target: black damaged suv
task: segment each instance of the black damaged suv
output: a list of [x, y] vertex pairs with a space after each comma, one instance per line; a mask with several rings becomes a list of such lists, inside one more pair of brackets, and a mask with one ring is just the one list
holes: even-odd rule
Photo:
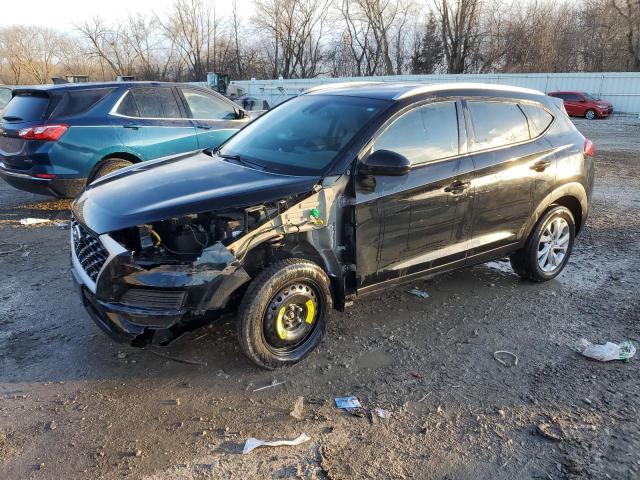
[[574, 128], [559, 101], [533, 90], [478, 84], [369, 84], [323, 86], [281, 104], [236, 134], [218, 149], [146, 162], [95, 181], [73, 204], [72, 269], [86, 308], [97, 324], [112, 337], [136, 345], [169, 343], [182, 333], [227, 315], [236, 313], [240, 344], [245, 354], [260, 367], [273, 368], [299, 361], [320, 343], [332, 308], [343, 309], [359, 296], [419, 277], [510, 255], [513, 270], [531, 282], [553, 279], [567, 264], [576, 235], [586, 221], [594, 175], [593, 145]]

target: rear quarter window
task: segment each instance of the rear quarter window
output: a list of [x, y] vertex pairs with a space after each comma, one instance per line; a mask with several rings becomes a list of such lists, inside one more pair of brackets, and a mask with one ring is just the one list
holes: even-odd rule
[[552, 122], [554, 118], [551, 114], [541, 107], [527, 104], [521, 104], [520, 107], [525, 113], [529, 121], [529, 127], [532, 139], [542, 134], [549, 126]]
[[70, 91], [63, 95], [51, 116], [60, 118], [76, 116], [87, 112], [105, 97], [115, 90], [103, 88], [102, 89], [74, 90]]
[[474, 136], [472, 146], [473, 151], [488, 149], [516, 143], [530, 139], [527, 119], [522, 111], [516, 103], [497, 101], [467, 101], [467, 107], [471, 115]]
[[17, 122], [38, 121], [42, 120], [50, 100], [48, 95], [27, 93], [16, 95], [8, 104], [3, 113], [3, 120], [10, 122]]

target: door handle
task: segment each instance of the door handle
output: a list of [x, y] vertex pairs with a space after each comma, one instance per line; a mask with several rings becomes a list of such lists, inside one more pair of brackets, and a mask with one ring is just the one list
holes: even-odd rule
[[200, 124], [196, 125], [196, 128], [205, 130], [209, 130], [212, 129], [212, 126], [204, 124]]
[[535, 171], [538, 172], [542, 172], [551, 165], [551, 162], [547, 160], [542, 160], [533, 164], [530, 168], [530, 169]]
[[461, 193], [465, 190], [470, 187], [470, 182], [454, 181], [453, 183], [448, 186], [444, 188], [444, 191], [448, 193], [457, 194]]
[[123, 127], [126, 128], [132, 129], [136, 130], [140, 128], [141, 126], [137, 124], [124, 124]]

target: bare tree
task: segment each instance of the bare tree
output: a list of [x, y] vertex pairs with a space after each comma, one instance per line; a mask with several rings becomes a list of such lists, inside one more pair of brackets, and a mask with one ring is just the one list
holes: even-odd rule
[[640, 70], [640, 0], [611, 0], [612, 5], [624, 22], [626, 30], [627, 49], [630, 61], [629, 67], [634, 70]]
[[211, 69], [215, 71], [217, 66], [216, 59], [217, 38], [219, 19], [216, 18], [214, 4], [211, 0], [175, 0], [172, 10], [167, 19], [163, 21], [157, 17], [164, 30], [166, 38], [174, 45], [182, 59], [188, 67], [190, 72], [190, 78], [194, 80], [201, 80], [205, 78], [207, 72]]
[[13, 26], [0, 30], [0, 56], [11, 72], [11, 83], [29, 82], [34, 83], [48, 83], [56, 72], [61, 61], [59, 47], [65, 40], [65, 36], [59, 32], [48, 28], [21, 26]]
[[436, 7], [440, 17], [442, 38], [448, 73], [462, 73], [466, 72], [467, 62], [477, 44], [477, 38], [480, 0], [438, 0]]
[[254, 23], [267, 37], [266, 43], [271, 47], [266, 53], [271, 56], [273, 67], [274, 76], [280, 75], [286, 78], [307, 78], [316, 76], [321, 73], [322, 46], [325, 24], [331, 0], [255, 0], [255, 8]]

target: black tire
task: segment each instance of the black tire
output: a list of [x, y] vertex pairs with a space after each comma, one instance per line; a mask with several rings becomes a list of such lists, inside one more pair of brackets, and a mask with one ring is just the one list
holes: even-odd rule
[[[526, 242], [524, 247], [511, 255], [510, 260], [513, 269], [518, 275], [524, 279], [535, 282], [541, 282], [551, 280], [561, 273], [570, 257], [575, 239], [575, 221], [573, 215], [569, 209], [563, 206], [554, 206], [547, 211], [539, 220]], [[556, 219], [563, 219], [568, 226], [568, 231], [569, 237], [566, 251], [558, 265], [549, 270], [543, 269], [539, 262], [539, 255], [544, 249], [540, 249], [542, 236], [545, 231]]]
[[111, 158], [102, 162], [98, 168], [88, 182], [88, 184], [99, 178], [123, 168], [133, 165], [131, 161], [119, 158]]
[[593, 109], [590, 109], [585, 112], [585, 118], [591, 120], [593, 120], [597, 118], [597, 114], [596, 113]]
[[[319, 345], [325, 333], [327, 321], [332, 309], [332, 298], [329, 279], [324, 271], [316, 264], [307, 260], [293, 258], [277, 262], [263, 270], [251, 283], [244, 295], [239, 308], [237, 322], [237, 331], [240, 345], [244, 354], [259, 367], [270, 370], [299, 362]], [[302, 321], [302, 311], [288, 309], [301, 309], [301, 299], [308, 298], [313, 307], [305, 306], [306, 320]], [[295, 340], [285, 338], [290, 333], [301, 336]], [[282, 323], [285, 310], [285, 322], [289, 322], [286, 332]], [[299, 328], [310, 329], [305, 332]], [[279, 337], [273, 336], [276, 331]], [[311, 311], [311, 321], [308, 320]], [[284, 331], [284, 337], [280, 336]]]

